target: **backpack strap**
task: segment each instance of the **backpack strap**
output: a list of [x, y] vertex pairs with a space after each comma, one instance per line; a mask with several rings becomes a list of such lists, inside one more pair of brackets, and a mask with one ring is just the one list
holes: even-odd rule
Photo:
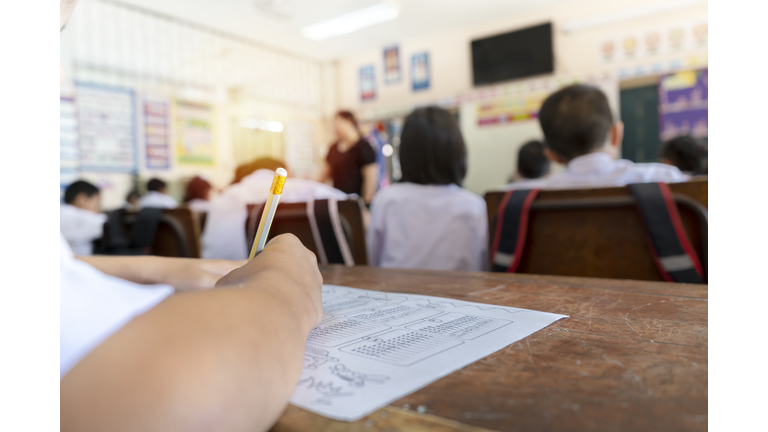
[[530, 208], [539, 191], [538, 189], [511, 190], [505, 194], [497, 213], [493, 244], [491, 252], [491, 264], [493, 272], [514, 272], [519, 264], [522, 254], [526, 236]]
[[138, 248], [147, 253], [151, 253], [151, 247], [154, 240], [158, 225], [164, 209], [158, 208], [147, 207], [141, 208], [131, 229], [131, 235], [130, 244], [131, 248]]
[[322, 245], [328, 263], [341, 263], [347, 266], [353, 266], [355, 265], [349, 244], [345, 235], [341, 219], [338, 212], [338, 202], [334, 199], [314, 200], [313, 213], [316, 226]]
[[651, 251], [655, 261], [664, 279], [671, 282], [690, 283], [704, 283], [702, 267], [685, 231], [671, 191], [666, 183], [637, 183], [628, 185], [635, 199], [647, 232]]

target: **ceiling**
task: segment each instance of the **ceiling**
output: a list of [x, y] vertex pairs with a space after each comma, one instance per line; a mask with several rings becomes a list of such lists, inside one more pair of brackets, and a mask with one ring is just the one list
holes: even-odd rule
[[397, 19], [344, 35], [322, 41], [314, 41], [304, 38], [300, 32], [302, 27], [337, 16], [381, 3], [381, 0], [120, 0], [118, 1], [151, 10], [293, 52], [321, 60], [330, 60], [344, 57], [363, 50], [399, 42], [403, 40], [440, 32], [460, 27], [482, 23], [535, 7], [554, 3], [560, 0], [399, 0], [400, 14]]

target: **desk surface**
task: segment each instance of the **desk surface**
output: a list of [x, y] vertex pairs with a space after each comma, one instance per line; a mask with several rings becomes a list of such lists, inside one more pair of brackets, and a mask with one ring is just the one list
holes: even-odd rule
[[416, 271], [356, 267], [322, 266], [325, 283], [390, 292], [414, 293], [545, 311], [571, 316], [449, 375], [365, 418], [353, 423], [334, 421], [291, 406], [274, 427], [274, 431], [420, 430], [439, 431], [476, 431], [482, 428], [501, 431], [706, 430], [708, 409], [708, 320], [707, 286], [636, 281], [508, 274]]

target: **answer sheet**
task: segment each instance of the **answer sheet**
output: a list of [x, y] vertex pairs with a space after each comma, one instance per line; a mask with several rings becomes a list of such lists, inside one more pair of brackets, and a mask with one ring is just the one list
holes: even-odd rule
[[291, 399], [292, 404], [324, 416], [343, 421], [354, 421], [432, 382], [536, 332], [567, 316], [529, 310], [420, 295], [389, 293], [324, 284], [322, 292], [324, 316], [321, 324], [309, 334], [305, 351], [304, 369], [296, 390]]

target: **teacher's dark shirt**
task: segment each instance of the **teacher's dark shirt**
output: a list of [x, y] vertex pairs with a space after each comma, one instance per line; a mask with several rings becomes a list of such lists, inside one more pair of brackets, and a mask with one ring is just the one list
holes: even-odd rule
[[363, 166], [376, 162], [376, 155], [370, 143], [366, 139], [362, 139], [356, 144], [343, 153], [338, 150], [338, 144], [334, 144], [330, 149], [326, 159], [330, 167], [334, 187], [348, 194], [354, 193], [362, 196], [362, 188], [363, 178], [361, 170]]

